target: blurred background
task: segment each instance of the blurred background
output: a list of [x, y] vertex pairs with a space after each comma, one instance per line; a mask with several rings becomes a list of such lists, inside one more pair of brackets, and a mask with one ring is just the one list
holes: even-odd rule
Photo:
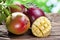
[[[6, 5], [13, 4], [14, 2], [18, 2], [25, 5], [26, 7], [33, 6], [31, 5], [41, 8], [44, 12], [49, 13], [60, 13], [60, 0], [4, 0], [3, 1], [6, 1], [5, 2]], [[1, 0], [0, 1], [1, 2], [2, 1], [3, 0]], [[1, 7], [1, 6], [0, 5], [0, 7]]]
[[40, 8], [42, 8], [42, 10], [45, 10], [43, 11], [50, 13], [48, 12], [53, 13], [60, 13], [60, 0], [37, 0], [35, 1], [34, 1], [36, 5]]
[[[60, 13], [60, 0], [11, 0], [9, 1], [12, 1], [12, 3], [17, 2], [19, 2], [25, 5], [28, 4], [30, 5], [27, 6], [31, 5], [35, 4], [33, 5], [36, 6], [40, 8], [45, 12], [50, 13]], [[9, 0], [7, 1], [5, 2], [8, 4], [10, 3], [8, 2]], [[29, 3], [30, 3], [31, 4], [29, 4]]]

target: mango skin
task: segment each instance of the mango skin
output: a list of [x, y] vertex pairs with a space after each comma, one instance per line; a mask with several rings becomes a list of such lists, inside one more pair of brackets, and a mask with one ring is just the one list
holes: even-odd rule
[[16, 16], [16, 17], [12, 19], [12, 16], [8, 16], [6, 22], [6, 24], [8, 31], [14, 34], [19, 35], [26, 33], [30, 27], [30, 22], [28, 17], [22, 13], [24, 15], [20, 15], [20, 14]]

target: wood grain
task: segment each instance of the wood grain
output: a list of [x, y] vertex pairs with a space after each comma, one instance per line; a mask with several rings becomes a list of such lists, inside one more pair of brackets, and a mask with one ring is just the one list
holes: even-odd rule
[[15, 36], [11, 37], [13, 36], [9, 37], [1, 37], [3, 38], [0, 37], [1, 40], [5, 40], [3, 39], [8, 40], [60, 40], [60, 14], [47, 14], [47, 16], [51, 21], [52, 26], [51, 33], [48, 37], [42, 38], [38, 38], [33, 36], [29, 33], [27, 32], [26, 34], [19, 36]]

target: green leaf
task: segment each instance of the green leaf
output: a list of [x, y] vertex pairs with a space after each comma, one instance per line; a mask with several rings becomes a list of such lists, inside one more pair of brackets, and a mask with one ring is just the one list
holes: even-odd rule
[[18, 1], [22, 4], [24, 4], [34, 1], [32, 0], [20, 0]]
[[5, 15], [8, 16], [10, 15], [10, 11], [8, 9], [4, 8], [3, 10]]
[[20, 9], [18, 8], [20, 7], [16, 8], [18, 7], [14, 7], [14, 3], [17, 2], [24, 5], [25, 7], [29, 8], [29, 6], [27, 6], [27, 3], [33, 3], [34, 0], [6, 0], [5, 5], [9, 6], [10, 5], [14, 8]]
[[3, 20], [4, 22], [6, 18], [6, 15], [3, 13], [0, 13], [0, 24]]
[[2, 5], [0, 5], [0, 10], [2, 10]]
[[49, 8], [50, 7], [44, 6], [41, 7], [44, 12], [51, 12]]
[[60, 0], [56, 0], [59, 2], [60, 2]]
[[33, 4], [34, 3], [38, 5], [41, 4], [39, 5], [45, 4], [47, 4], [45, 3], [49, 0], [34, 0]]
[[2, 13], [2, 5], [0, 5], [0, 13]]
[[22, 4], [25, 4], [29, 2], [32, 2], [34, 0], [6, 0], [5, 4], [10, 5], [14, 3], [14, 2], [18, 2]]
[[60, 15], [60, 10], [58, 12]]
[[49, 12], [47, 13], [51, 12], [51, 8], [53, 7], [48, 7], [46, 4], [48, 0], [35, 0], [33, 3], [37, 5], [37, 7], [41, 8], [44, 12]]
[[3, 0], [0, 0], [0, 4], [2, 1]]
[[6, 0], [5, 3], [6, 5], [10, 5], [14, 3], [12, 2], [15, 0]]

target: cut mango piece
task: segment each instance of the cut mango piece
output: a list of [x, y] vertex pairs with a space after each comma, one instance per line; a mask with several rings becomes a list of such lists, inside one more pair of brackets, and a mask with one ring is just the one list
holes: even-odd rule
[[49, 19], [46, 17], [42, 16], [40, 17], [36, 20], [34, 22], [32, 25], [32, 31], [33, 35], [37, 36], [38, 37], [45, 37], [49, 35], [51, 31], [51, 23]]

